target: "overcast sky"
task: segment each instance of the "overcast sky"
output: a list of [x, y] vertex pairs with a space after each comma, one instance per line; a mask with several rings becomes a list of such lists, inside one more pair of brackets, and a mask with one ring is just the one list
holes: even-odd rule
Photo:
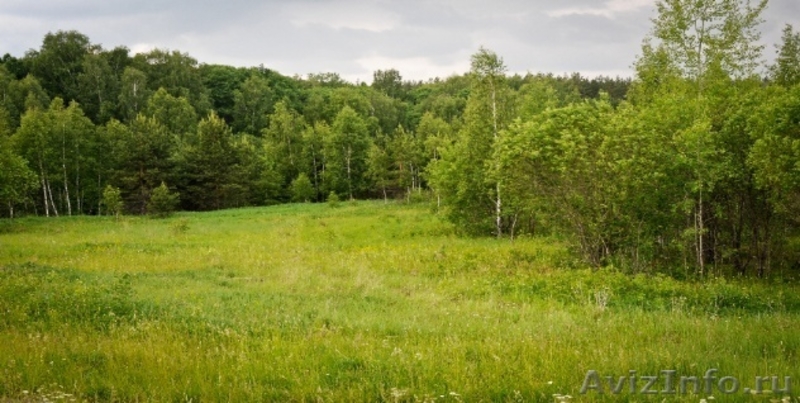
[[[586, 75], [631, 76], [630, 68], [651, 25], [656, 0], [415, 0], [399, 1], [377, 0], [137, 0], [0, 0], [0, 54], [9, 53], [20, 58], [29, 48], [39, 49], [44, 34], [61, 30], [78, 30], [107, 49], [123, 44], [136, 53], [157, 47], [186, 52], [202, 63], [247, 66], [263, 65], [286, 75], [334, 72], [351, 81], [361, 80], [370, 83], [373, 70], [396, 68], [405, 79], [424, 80], [469, 70], [469, 57], [482, 45], [500, 54], [511, 72], [580, 72]], [[772, 60], [783, 26], [788, 23], [800, 30], [800, 0], [771, 0], [761, 29], [766, 59]]]

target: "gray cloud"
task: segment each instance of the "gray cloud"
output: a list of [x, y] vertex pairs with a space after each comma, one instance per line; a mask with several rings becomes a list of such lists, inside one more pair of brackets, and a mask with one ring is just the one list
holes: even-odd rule
[[[558, 74], [577, 71], [589, 75], [628, 75], [653, 16], [655, 0], [562, 0], [557, 2], [522, 0], [414, 0], [403, 2], [383, 0], [230, 0], [226, 2], [181, 0], [168, 1], [70, 0], [64, 1], [4, 0], [0, 5], [0, 52], [21, 56], [26, 50], [40, 47], [42, 36], [51, 31], [76, 29], [107, 48], [123, 44], [135, 51], [144, 51], [155, 47], [182, 50], [202, 62], [246, 66], [265, 65], [287, 75], [334, 71], [351, 80], [370, 81], [374, 68], [398, 68], [405, 78], [423, 79], [463, 72], [469, 67], [469, 56], [484, 45], [502, 55], [511, 72], [552, 72]], [[772, 0], [762, 27], [765, 58], [772, 58], [784, 24], [789, 22], [800, 30], [800, 3], [795, 0]]]

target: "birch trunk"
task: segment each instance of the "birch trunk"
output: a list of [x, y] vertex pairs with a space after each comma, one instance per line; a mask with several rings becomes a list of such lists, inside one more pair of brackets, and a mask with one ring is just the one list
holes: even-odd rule
[[62, 164], [63, 180], [65, 196], [68, 214], [70, 217], [72, 214], [72, 209], [71, 205], [69, 188], [68, 183], [68, 177], [66, 163], [66, 147], [65, 128], [62, 123]]

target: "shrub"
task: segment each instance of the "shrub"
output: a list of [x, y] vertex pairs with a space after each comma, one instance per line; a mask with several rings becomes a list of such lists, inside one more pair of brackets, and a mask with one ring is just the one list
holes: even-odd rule
[[340, 200], [337, 194], [333, 191], [331, 191], [328, 196], [327, 201], [327, 202], [330, 207], [338, 207], [340, 204]]
[[310, 202], [315, 195], [315, 190], [310, 180], [306, 174], [300, 173], [291, 183], [290, 188], [293, 202]]
[[105, 214], [109, 215], [113, 215], [118, 218], [122, 213], [124, 205], [121, 195], [121, 192], [119, 188], [113, 187], [111, 185], [107, 185], [103, 192], [102, 197], [101, 204], [105, 210]]
[[169, 216], [176, 210], [179, 194], [170, 192], [168, 188], [163, 181], [160, 186], [154, 189], [148, 203], [148, 213], [154, 217], [159, 218], [164, 218]]

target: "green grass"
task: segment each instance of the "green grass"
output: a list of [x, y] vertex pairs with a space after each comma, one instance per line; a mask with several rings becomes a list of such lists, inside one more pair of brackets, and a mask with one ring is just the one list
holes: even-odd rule
[[[51, 219], [31, 218], [0, 222], [0, 401], [367, 401], [557, 401], [557, 395], [570, 395], [574, 401], [698, 401], [707, 394], [642, 396], [625, 390], [621, 395], [578, 394], [588, 370], [597, 370], [602, 376], [655, 375], [674, 368], [681, 375], [702, 377], [710, 367], [740, 380], [741, 388], [754, 386], [755, 376], [790, 376], [800, 383], [800, 287], [790, 280], [777, 283], [716, 279], [688, 283], [661, 276], [630, 276], [611, 270], [580, 269], [557, 239], [534, 238], [506, 240], [460, 238], [424, 206], [347, 201], [336, 208], [307, 204], [201, 213], [181, 213], [169, 219], [84, 217]], [[783, 394], [725, 396], [716, 391], [716, 401], [769, 401]]]

